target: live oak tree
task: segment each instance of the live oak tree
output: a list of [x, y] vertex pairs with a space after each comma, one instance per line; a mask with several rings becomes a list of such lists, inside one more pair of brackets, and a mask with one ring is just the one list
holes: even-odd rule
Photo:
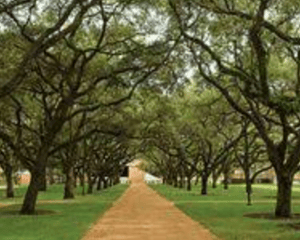
[[[299, 23], [300, 8], [299, 1], [280, 1], [262, 0], [250, 1], [194, 1], [169, 1], [173, 14], [173, 19], [176, 20], [178, 29], [184, 36], [197, 70], [199, 79], [203, 79], [209, 84], [219, 90], [230, 104], [233, 109], [253, 123], [266, 147], [269, 160], [276, 172], [278, 189], [275, 213], [276, 217], [290, 217], [292, 213], [291, 208], [291, 193], [294, 174], [298, 171], [300, 151], [299, 118], [299, 89], [300, 71], [299, 50], [300, 40], [297, 34]], [[278, 138], [278, 129], [280, 133]]]
[[228, 105], [214, 89], [209, 89], [209, 88], [198, 94], [195, 90], [189, 93], [195, 95], [193, 103], [190, 107], [195, 119], [195, 125], [198, 125], [198, 133], [194, 134], [194, 141], [200, 150], [200, 156], [202, 164], [201, 177], [201, 186], [202, 184], [201, 194], [206, 196], [207, 192], [208, 179], [212, 174], [213, 181], [215, 180], [213, 174], [224, 172], [224, 183], [226, 183], [226, 178], [227, 176], [226, 171], [231, 166], [230, 155], [233, 149], [240, 140], [241, 139], [240, 128], [235, 124], [236, 118], [236, 114], [232, 112]]
[[250, 206], [252, 203], [251, 199], [252, 191], [252, 185], [258, 175], [266, 171], [271, 169], [272, 167], [267, 160], [267, 153], [264, 145], [261, 140], [258, 136], [258, 134], [250, 123], [247, 119], [242, 118], [241, 124], [242, 126], [242, 138], [240, 142], [234, 149], [234, 158], [242, 169], [244, 173], [245, 180], [246, 186], [247, 200], [247, 204]]
[[224, 163], [227, 159], [227, 156], [241, 137], [241, 135], [235, 136], [235, 132], [240, 132], [241, 129], [233, 127], [231, 115], [237, 115], [228, 108], [227, 102], [221, 101], [220, 95], [213, 89], [211, 90], [207, 89], [200, 93], [195, 91], [195, 87], [192, 83], [190, 86], [177, 92], [166, 95], [162, 95], [151, 101], [148, 101], [147, 116], [148, 123], [145, 128], [145, 134], [143, 135], [146, 147], [146, 156], [154, 164], [164, 177], [164, 181], [177, 187], [182, 187], [185, 180], [187, 184], [187, 189], [191, 190], [191, 179], [195, 176], [200, 175], [202, 180], [202, 194], [206, 196], [208, 180], [212, 172], [219, 168], [223, 169]]
[[16, 165], [17, 167], [16, 160], [13, 156], [13, 153], [6, 144], [2, 142], [0, 145], [0, 166], [2, 169], [5, 177], [6, 183], [6, 197], [9, 198], [13, 198], [14, 196], [14, 183], [13, 176]]
[[[7, 142], [10, 148], [14, 150], [16, 155], [31, 172], [31, 181], [22, 206], [21, 213], [26, 214], [33, 214], [39, 189], [43, 188], [49, 155], [55, 148], [55, 141], [70, 120], [85, 112], [89, 113], [98, 111], [99, 115], [106, 107], [115, 106], [131, 98], [138, 85], [154, 78], [156, 73], [166, 64], [169, 57], [178, 40], [166, 35], [155, 41], [148, 41], [149, 29], [142, 29], [143, 24], [137, 16], [133, 14], [135, 9], [130, 8], [130, 3], [114, 1], [114, 3], [95, 0], [93, 1], [73, 1], [68, 5], [59, 5], [63, 2], [58, 0], [57, 5], [39, 16], [32, 19], [28, 14], [27, 22], [22, 22], [25, 18], [19, 20], [14, 18], [14, 14], [8, 16], [17, 26], [25, 42], [32, 46], [29, 52], [24, 53], [24, 57], [21, 61], [22, 68], [17, 68], [12, 76], [1, 88], [1, 96], [5, 97], [15, 104], [12, 108], [20, 108], [20, 114], [13, 123], [14, 129], [20, 132], [18, 139], [14, 139], [14, 134], [4, 127], [0, 129], [0, 136], [3, 141]], [[24, 82], [14, 97], [11, 93], [22, 82]]]

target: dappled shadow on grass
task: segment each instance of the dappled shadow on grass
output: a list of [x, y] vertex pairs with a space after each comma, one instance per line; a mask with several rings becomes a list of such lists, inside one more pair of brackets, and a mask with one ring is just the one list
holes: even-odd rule
[[[278, 197], [275, 195], [264, 195], [266, 196], [262, 196], [262, 198], [267, 199], [275, 199]], [[293, 195], [292, 200], [300, 200], [300, 196], [294, 196]]]
[[[244, 217], [260, 219], [278, 220], [283, 220], [287, 219], [287, 218], [277, 217], [276, 217], [274, 213], [259, 212], [253, 213], [247, 213], [243, 215]], [[293, 214], [291, 218], [288, 218], [289, 219], [293, 220], [297, 220], [300, 219], [300, 213], [296, 213], [294, 214]]]
[[280, 224], [277, 226], [283, 227], [290, 228], [296, 231], [300, 231], [300, 222], [293, 222], [291, 223], [286, 223]]
[[6, 207], [2, 207], [0, 210], [0, 218], [5, 217], [12, 217], [29, 216], [35, 216], [56, 215], [60, 215], [61, 213], [62, 212], [52, 210], [44, 209], [37, 209], [33, 215], [21, 215], [20, 213], [21, 205], [17, 204], [13, 205], [7, 206]]

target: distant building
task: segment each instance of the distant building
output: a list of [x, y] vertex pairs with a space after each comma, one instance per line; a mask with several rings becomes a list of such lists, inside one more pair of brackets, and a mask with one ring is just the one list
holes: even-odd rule
[[[256, 177], [255, 182], [258, 183], [273, 183], [275, 184], [277, 182], [276, 175], [275, 171], [272, 169], [266, 170], [268, 171], [263, 172]], [[230, 179], [232, 183], [241, 183], [245, 182], [245, 178], [244, 171], [240, 168], [238, 168], [234, 170], [234, 172], [230, 175]], [[300, 173], [297, 173], [294, 177], [294, 183], [300, 183]]]
[[[134, 172], [134, 169], [138, 168], [138, 167], [141, 162], [142, 161], [138, 159], [133, 161], [129, 163], [128, 163], [123, 172], [121, 175], [120, 180], [121, 183], [129, 183], [129, 177], [130, 173]], [[162, 183], [162, 179], [145, 172], [143, 177], [145, 182], [148, 183], [154, 184], [158, 184]]]
[[27, 170], [22, 170], [24, 171], [20, 171], [16, 172], [17, 184], [24, 184], [28, 185], [30, 183], [31, 175], [29, 171]]

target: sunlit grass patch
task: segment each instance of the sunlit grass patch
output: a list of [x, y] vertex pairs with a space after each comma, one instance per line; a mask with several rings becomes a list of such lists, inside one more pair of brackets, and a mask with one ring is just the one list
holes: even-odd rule
[[[80, 239], [93, 223], [95, 221], [109, 208], [116, 199], [120, 197], [127, 187], [127, 185], [118, 185], [108, 189], [97, 192], [95, 194], [82, 196], [78, 193], [82, 191], [79, 187], [75, 200], [62, 200], [63, 192], [63, 185], [55, 185], [50, 187], [47, 191], [40, 194], [39, 199], [40, 202], [37, 206], [37, 214], [29, 216], [19, 215], [18, 211], [22, 201], [21, 197], [15, 200], [15, 204], [0, 208], [0, 240], [36, 240], [40, 239], [51, 240], [75, 240]], [[26, 187], [22, 190], [25, 194]]]
[[[177, 189], [169, 186], [161, 185], [152, 185], [151, 187], [170, 200], [180, 209], [188, 215], [208, 228], [221, 239], [230, 240], [293, 240], [300, 239], [300, 231], [296, 228], [300, 226], [300, 221], [296, 218], [287, 220], [271, 218], [272, 219], [260, 218], [249, 218], [249, 215], [262, 214], [262, 213], [270, 216], [274, 215], [274, 211], [276, 200], [276, 185], [258, 184], [253, 185], [253, 206], [247, 206], [245, 189], [245, 185], [241, 184], [239, 185], [231, 185], [228, 190], [224, 190], [221, 185], [216, 189], [209, 188], [207, 196], [201, 196], [200, 191], [200, 186], [194, 187], [192, 191], [188, 192], [183, 189]], [[293, 194], [293, 213], [300, 213], [300, 193], [297, 185]]]

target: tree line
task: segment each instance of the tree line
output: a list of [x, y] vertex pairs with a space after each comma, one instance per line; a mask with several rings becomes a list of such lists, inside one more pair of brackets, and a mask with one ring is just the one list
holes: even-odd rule
[[[300, 40], [298, 36], [300, 5], [297, 1], [254, 0], [170, 1], [132, 0], [125, 1], [79, 0], [7, 0], [0, 4], [1, 33], [0, 84], [0, 121], [1, 163], [10, 159], [20, 162], [31, 174], [31, 179], [21, 212], [25, 214], [33, 213], [38, 190], [43, 189], [46, 169], [53, 163], [58, 161], [66, 173], [76, 166], [68, 163], [76, 158], [85, 165], [90, 161], [96, 161], [85, 168], [97, 169], [97, 161], [112, 162], [116, 156], [122, 163], [125, 152], [141, 152], [152, 160], [166, 182], [181, 186], [184, 179], [190, 180], [195, 174], [201, 178], [203, 195], [207, 192], [207, 180], [210, 175], [216, 180], [222, 171], [226, 179], [232, 165], [237, 164], [245, 171], [249, 201], [251, 193], [251, 183], [261, 171], [271, 168], [275, 169], [278, 189], [275, 216], [291, 217], [291, 198], [293, 179], [299, 169], [300, 141], [299, 132]], [[121, 151], [109, 157], [103, 153], [104, 149]], [[91, 183], [96, 181], [95, 177], [89, 177]], [[11, 169], [4, 162], [3, 169]], [[115, 167], [109, 171], [117, 171]]]

